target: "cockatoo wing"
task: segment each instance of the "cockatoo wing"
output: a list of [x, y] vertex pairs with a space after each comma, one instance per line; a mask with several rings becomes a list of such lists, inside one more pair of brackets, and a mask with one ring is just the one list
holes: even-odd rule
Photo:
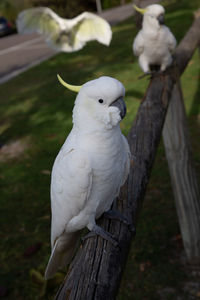
[[177, 43], [175, 38], [174, 36], [169, 29], [168, 27], [167, 29], [168, 31], [167, 36], [168, 44], [168, 48], [171, 53], [173, 52], [175, 48]]
[[32, 8], [22, 11], [18, 16], [17, 21], [16, 19], [17, 28], [19, 33], [32, 33], [36, 32], [44, 36], [44, 37], [47, 41], [51, 41], [57, 38], [60, 32], [61, 28], [61, 27], [60, 23], [62, 19], [49, 8], [45, 7], [40, 7], [36, 8]]
[[[54, 244], [56, 239], [61, 236], [65, 228], [70, 221], [73, 217], [78, 215], [84, 208], [90, 195], [92, 184], [92, 170], [90, 166], [90, 162], [86, 155], [78, 149], [73, 148], [69, 151], [63, 148], [58, 155], [54, 164], [52, 172], [51, 190], [52, 210], [53, 213], [52, 218], [51, 237], [52, 247]], [[54, 215], [56, 216], [54, 219]]]
[[70, 21], [71, 33], [73, 37], [73, 49], [76, 50], [80, 49], [89, 41], [96, 40], [101, 43], [108, 46], [110, 43], [112, 36], [112, 31], [110, 26], [108, 22], [102, 18], [92, 13], [86, 12], [84, 12]]
[[52, 209], [52, 224], [51, 231], [52, 253], [47, 266], [45, 274], [45, 279], [51, 278], [57, 270], [65, 268], [70, 261], [76, 249], [76, 245], [78, 240], [80, 228], [74, 228], [74, 232], [68, 232], [64, 230], [72, 219], [78, 215], [84, 208], [89, 197], [92, 185], [92, 170], [90, 166], [90, 163], [86, 155], [79, 150], [72, 148], [71, 149], [63, 147], [57, 157], [53, 167], [51, 187]]
[[43, 35], [46, 41], [50, 47], [57, 51], [71, 52], [79, 50], [84, 47], [87, 41], [95, 40], [106, 45], [109, 45], [112, 37], [112, 32], [109, 23], [102, 18], [92, 13], [85, 12], [76, 17], [72, 19], [67, 20], [60, 17], [49, 8], [45, 7], [38, 7], [36, 8], [31, 8], [23, 11], [19, 14], [16, 22], [17, 24], [17, 28], [19, 33], [31, 33], [36, 32]]
[[134, 41], [133, 45], [133, 49], [134, 53], [136, 56], [140, 56], [143, 52], [144, 50], [144, 40], [141, 30], [137, 35]]

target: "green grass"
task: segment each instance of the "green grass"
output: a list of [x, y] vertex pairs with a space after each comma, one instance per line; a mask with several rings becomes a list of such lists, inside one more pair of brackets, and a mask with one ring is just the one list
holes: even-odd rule
[[[81, 51], [70, 54], [60, 54], [10, 81], [0, 86], [0, 135], [0, 143], [7, 145], [15, 141], [25, 145], [25, 150], [15, 158], [0, 161], [1, 210], [0, 221], [1, 232], [0, 257], [0, 286], [8, 288], [8, 293], [6, 299], [28, 300], [43, 299], [52, 299], [58, 287], [61, 278], [57, 277], [49, 282], [46, 288], [41, 274], [43, 274], [50, 254], [50, 202], [49, 197], [50, 173], [54, 159], [70, 130], [72, 125], [71, 116], [75, 94], [60, 86], [55, 75], [59, 73], [67, 82], [78, 85], [102, 75], [112, 76], [122, 81], [126, 89], [127, 116], [121, 125], [124, 135], [128, 132], [148, 84], [147, 79], [137, 80], [142, 73], [132, 52], [132, 41], [137, 32], [132, 18], [113, 28], [113, 39], [110, 47], [106, 47], [95, 42], [91, 42]], [[137, 230], [137, 235], [132, 248], [119, 292], [118, 300], [141, 299], [159, 299], [157, 291], [167, 287], [173, 287], [177, 291], [186, 275], [181, 268], [178, 257], [182, 248], [180, 240], [175, 238], [179, 233], [177, 218], [164, 151], [162, 143], [160, 144]], [[199, 130], [199, 111], [198, 101], [200, 97], [199, 74], [199, 58], [196, 52], [182, 78], [183, 90], [196, 166], [199, 172], [200, 159], [198, 138]], [[197, 6], [198, 0], [192, 2], [184, 1], [166, 3], [167, 12], [166, 23], [174, 33], [178, 41], [182, 38], [192, 22], [192, 10]], [[30, 246], [38, 246], [38, 250], [27, 256], [26, 251], [31, 252]], [[168, 299], [177, 299], [169, 295]]]

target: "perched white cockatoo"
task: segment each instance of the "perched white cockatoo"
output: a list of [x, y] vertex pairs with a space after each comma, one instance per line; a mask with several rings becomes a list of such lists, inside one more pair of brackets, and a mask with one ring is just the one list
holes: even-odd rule
[[164, 15], [165, 11], [162, 5], [154, 4], [148, 6], [144, 9], [141, 9], [135, 6], [134, 7], [136, 10], [144, 15], [143, 18], [142, 28], [139, 32], [134, 40], [133, 45], [133, 50], [135, 55], [139, 57], [139, 62], [140, 66], [145, 73], [150, 73], [150, 65], [159, 65], [161, 72], [165, 70], [172, 62], [172, 53], [176, 46], [176, 40], [169, 28], [164, 25]]
[[71, 52], [79, 50], [84, 47], [87, 42], [92, 40], [96, 40], [101, 43], [108, 46], [110, 43], [112, 37], [112, 33], [111, 28], [108, 22], [102, 18], [92, 13], [84, 12], [78, 16], [72, 19], [65, 19], [60, 17], [48, 7], [38, 7], [36, 8], [32, 8], [22, 11], [18, 16], [16, 21], [17, 27], [19, 33], [32, 33], [36, 32], [43, 35], [48, 45], [56, 51]]
[[110, 209], [114, 199], [118, 196], [120, 188], [123, 184], [128, 176], [130, 163], [130, 151], [128, 143], [126, 139], [121, 132], [119, 123], [125, 115], [126, 111], [126, 107], [123, 98], [125, 94], [125, 89], [121, 82], [113, 78], [105, 76], [99, 78], [88, 82], [81, 86], [72, 86], [66, 83], [58, 76], [59, 80], [65, 87], [78, 92], [73, 111], [73, 127], [63, 146], [57, 156], [53, 166], [51, 181], [51, 202], [52, 214], [51, 237], [52, 253], [44, 275], [46, 279], [52, 277], [58, 269], [65, 268], [73, 256], [80, 233], [80, 230], [86, 227], [92, 232], [110, 240], [111, 235], [96, 224], [95, 220], [99, 218], [102, 214]]

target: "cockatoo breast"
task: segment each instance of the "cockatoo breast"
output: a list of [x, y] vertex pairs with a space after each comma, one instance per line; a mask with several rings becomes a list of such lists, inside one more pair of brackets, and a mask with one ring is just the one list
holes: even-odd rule
[[128, 155], [127, 150], [124, 144], [124, 138], [122, 135], [119, 125], [110, 130], [103, 133], [98, 132], [93, 132], [92, 135], [87, 134], [77, 137], [78, 146], [85, 152], [90, 159], [91, 164], [93, 172], [93, 182], [92, 189], [90, 197], [92, 203], [88, 206], [91, 211], [95, 211], [96, 217], [97, 218], [105, 211], [109, 209], [115, 197], [118, 195], [120, 186], [121, 186], [125, 176], [126, 161], [128, 160]]
[[168, 30], [165, 26], [161, 26], [159, 30], [153, 31], [149, 30], [147, 33], [147, 31], [143, 31], [143, 36], [145, 41], [144, 46], [144, 55], [146, 55], [151, 63], [156, 63], [160, 64], [165, 56], [169, 53], [169, 49], [167, 32]]

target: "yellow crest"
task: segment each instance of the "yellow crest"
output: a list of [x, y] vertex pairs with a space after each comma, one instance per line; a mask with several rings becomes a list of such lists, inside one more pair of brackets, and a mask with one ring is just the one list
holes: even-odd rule
[[134, 9], [140, 13], [143, 14], [148, 11], [146, 10], [148, 9], [143, 9], [138, 7], [135, 5], [133, 5]]
[[58, 79], [61, 84], [70, 90], [78, 93], [80, 90], [82, 86], [79, 86], [71, 85], [67, 83], [61, 78], [59, 74], [57, 74]]

